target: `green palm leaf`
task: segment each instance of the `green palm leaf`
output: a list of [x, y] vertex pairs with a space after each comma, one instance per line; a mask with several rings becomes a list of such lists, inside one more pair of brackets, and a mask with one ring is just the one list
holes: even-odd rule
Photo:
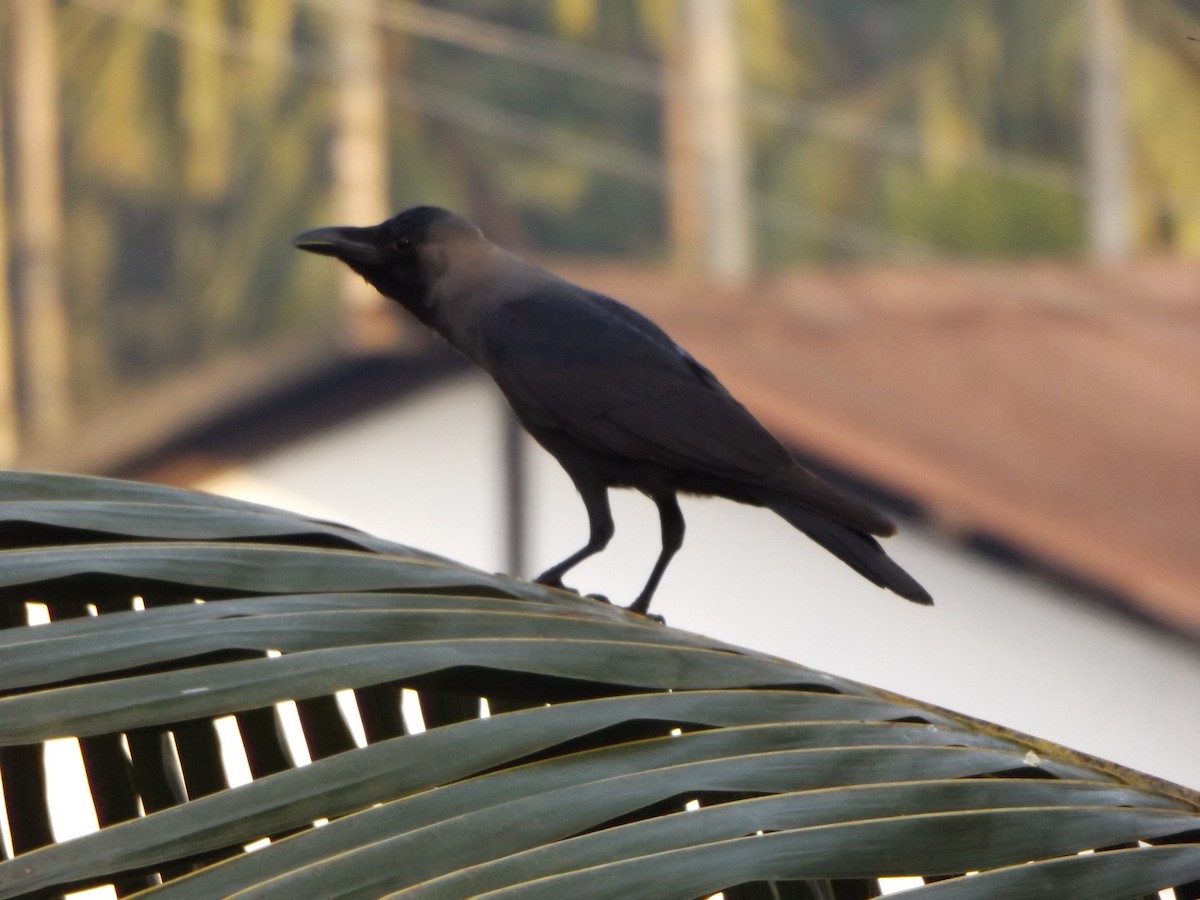
[[[233, 895], [346, 896], [697, 897], [725, 889], [729, 896], [841, 897], [875, 895], [880, 877], [909, 874], [941, 879], [911, 892], [928, 897], [1134, 897], [1171, 886], [1191, 897], [1200, 878], [1200, 798], [1192, 792], [998, 728], [797, 665], [656, 625], [599, 602], [462, 567], [331, 523], [195, 493], [100, 479], [12, 473], [0, 483], [0, 604], [11, 627], [0, 632], [0, 766], [16, 858], [0, 864], [0, 898], [100, 884], [198, 898]], [[40, 743], [62, 737], [79, 739], [101, 830], [56, 844], [49, 839]], [[312, 764], [294, 765], [278, 714], [295, 701]], [[242, 751], [254, 780], [228, 789], [223, 753]], [[19, 628], [29, 602], [45, 603], [51, 624]], [[240, 740], [217, 738], [214, 721], [231, 716]], [[423, 715], [401, 711], [401, 690], [415, 691]]]

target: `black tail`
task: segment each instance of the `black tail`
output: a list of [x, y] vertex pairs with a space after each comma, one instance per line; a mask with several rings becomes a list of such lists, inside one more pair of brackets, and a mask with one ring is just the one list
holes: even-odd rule
[[783, 497], [773, 496], [764, 504], [873, 583], [916, 603], [931, 605], [934, 601], [924, 588], [887, 555], [877, 540], [865, 532], [843, 525]]

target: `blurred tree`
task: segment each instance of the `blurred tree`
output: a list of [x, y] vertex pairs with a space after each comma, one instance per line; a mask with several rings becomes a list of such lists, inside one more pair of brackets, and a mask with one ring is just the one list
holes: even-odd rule
[[1130, 143], [1134, 241], [1136, 246], [1150, 246], [1200, 256], [1200, 169], [1194, 164], [1195, 150], [1200, 144], [1200, 42], [1186, 39], [1200, 34], [1200, 4], [1153, 0], [1129, 6], [1126, 101]]
[[59, 39], [65, 51], [63, 124], [67, 153], [67, 217], [75, 241], [66, 267], [72, 311], [81, 343], [76, 374], [84, 400], [97, 404], [123, 384], [180, 372], [198, 361], [216, 358], [268, 336], [329, 322], [330, 313], [318, 283], [309, 288], [296, 280], [283, 232], [326, 200], [322, 135], [329, 133], [323, 95], [312, 90], [311, 69], [293, 55], [292, 32], [298, 25], [294, 3], [230, 5], [201, 0], [177, 4], [154, 0], [132, 5], [99, 1], [69, 4], [59, 12]]
[[[5, 154], [5, 113], [3, 92], [0, 90], [0, 466], [11, 466], [16, 457], [18, 446], [18, 423], [13, 325], [15, 318], [9, 286], [8, 217]], [[0, 7], [0, 45], [4, 44], [5, 14], [4, 9]]]
[[[914, 240], [934, 251], [1000, 253], [1068, 250], [1080, 241], [1078, 190], [1072, 173], [1075, 133], [1072, 58], [1062, 47], [1062, 32], [1075, 21], [1067, 4], [981, 2], [972, 4], [924, 0], [901, 7], [865, 3], [816, 4], [813, 18], [822, 21], [828, 43], [854, 52], [833, 53], [816, 90], [824, 99], [797, 122], [804, 130], [802, 141], [779, 142], [764, 177], [788, 198], [836, 217], [871, 224], [877, 233], [876, 250], [888, 254]], [[1033, 240], [1025, 237], [1028, 209], [1013, 197], [1029, 202], [1053, 225], [1041, 228]], [[808, 245], [808, 254], [840, 253], [836, 243], [821, 241]], [[852, 243], [840, 252], [862, 255]]]
[[[70, 324], [70, 397], [86, 412], [129, 385], [146, 384], [298, 334], [331, 334], [337, 317], [332, 269], [312, 269], [292, 253], [286, 238], [302, 225], [340, 218], [333, 198], [346, 195], [332, 163], [347, 68], [333, 50], [342, 5], [328, 0], [229, 3], [218, 0], [42, 0], [4, 6], [9, 65], [4, 67], [8, 163], [19, 172], [21, 158], [49, 185], [54, 159], [62, 158], [62, 211], [71, 252], [52, 268], [64, 281], [61, 319]], [[735, 5], [758, 263], [776, 266], [837, 259], [1078, 253], [1088, 241], [1083, 183], [1082, 2], [914, 0], [906, 5], [867, 0], [746, 0]], [[663, 74], [678, 53], [676, 4], [630, 0], [431, 0], [421, 3], [373, 0], [357, 18], [375, 30], [371, 114], [378, 200], [376, 213], [344, 213], [366, 219], [422, 201], [462, 208], [501, 242], [549, 253], [663, 260], [685, 242], [697, 180], [682, 163], [671, 88]], [[1150, 0], [1123, 6], [1128, 20], [1126, 83], [1134, 246], [1200, 252], [1200, 171], [1193, 163], [1200, 132], [1200, 43], [1184, 39], [1200, 32], [1195, 2]], [[26, 126], [21, 116], [21, 58], [43, 67], [57, 55], [61, 112]], [[16, 23], [42, 9], [55, 18], [47, 52], [21, 56]], [[10, 248], [15, 272], [30, 278], [22, 244], [21, 181], [10, 177], [14, 195]], [[60, 131], [28, 150], [48, 121]], [[52, 365], [51, 342], [29, 339]], [[37, 401], [38, 414], [53, 415], [54, 403]]]
[[70, 423], [73, 400], [70, 384], [70, 340], [60, 271], [64, 257], [62, 173], [59, 156], [59, 92], [54, 23], [54, 4], [49, 0], [33, 0], [10, 7], [12, 38], [12, 80], [14, 100], [15, 212], [14, 228], [19, 332], [16, 336], [22, 349], [23, 415], [36, 441], [61, 439]]

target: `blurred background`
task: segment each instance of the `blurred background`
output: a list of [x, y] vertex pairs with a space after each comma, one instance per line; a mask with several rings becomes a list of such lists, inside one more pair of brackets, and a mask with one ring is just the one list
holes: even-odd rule
[[[643, 310], [666, 327], [818, 471], [888, 507], [906, 526], [888, 548], [937, 598], [932, 611], [881, 594], [766, 512], [711, 501], [686, 504], [690, 532], [654, 603], [669, 622], [1001, 722], [1200, 787], [1200, 287], [1200, 3], [1193, 0], [446, 0], [11, 0], [0, 8], [0, 466], [134, 476], [217, 490], [343, 521], [481, 567], [533, 575], [583, 543], [587, 521], [565, 475], [514, 431], [494, 390], [335, 263], [293, 251], [290, 237], [318, 224], [371, 224], [418, 202], [448, 206], [474, 219], [492, 239]], [[613, 548], [572, 573], [578, 586], [629, 603], [658, 553], [658, 527], [651, 504], [622, 496]]]

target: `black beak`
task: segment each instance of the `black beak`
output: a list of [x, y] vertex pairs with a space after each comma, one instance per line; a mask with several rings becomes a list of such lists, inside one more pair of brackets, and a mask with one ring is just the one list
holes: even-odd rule
[[377, 243], [378, 233], [376, 228], [368, 227], [325, 227], [304, 232], [293, 238], [293, 246], [312, 253], [334, 257], [349, 263], [377, 264], [382, 262], [382, 254]]

